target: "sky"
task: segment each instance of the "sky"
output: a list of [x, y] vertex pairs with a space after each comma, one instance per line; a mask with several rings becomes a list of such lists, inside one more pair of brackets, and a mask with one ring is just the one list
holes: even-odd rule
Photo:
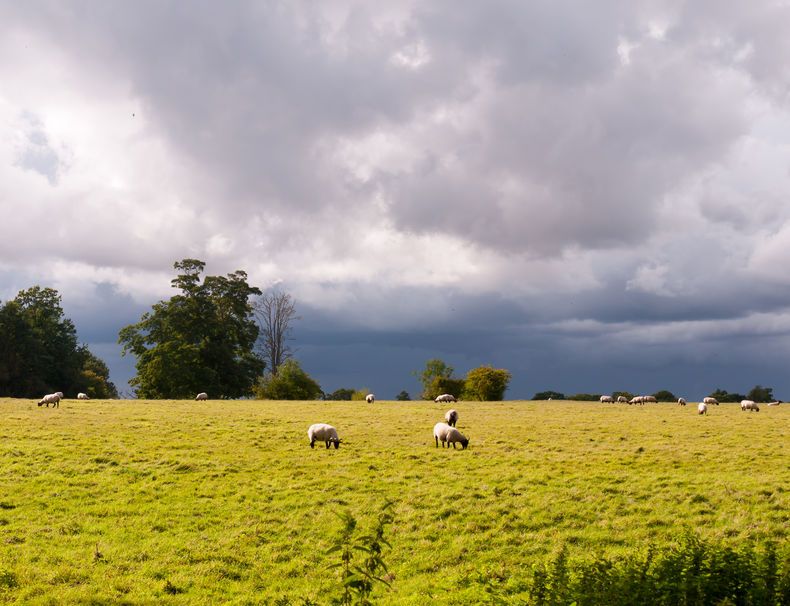
[[460, 376], [482, 363], [508, 369], [513, 376], [506, 398], [530, 398], [536, 391], [650, 393], [664, 388], [694, 400], [717, 388], [744, 393], [759, 383], [790, 400], [790, 2], [786, 1], [495, 0], [369, 1], [100, 2], [0, 2], [0, 301], [36, 284], [56, 288], [81, 340], [107, 362], [122, 393], [134, 371], [134, 358], [121, 358], [117, 331], [175, 292], [170, 285], [174, 262], [187, 257], [205, 260], [210, 276], [244, 269], [251, 284], [292, 294], [300, 317], [293, 332], [296, 357], [327, 393], [342, 387], [370, 389], [381, 399], [420, 391], [414, 374], [432, 357], [446, 360]]

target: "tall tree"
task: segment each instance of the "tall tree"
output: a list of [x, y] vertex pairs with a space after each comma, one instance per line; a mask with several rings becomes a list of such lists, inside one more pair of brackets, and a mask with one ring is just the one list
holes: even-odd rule
[[249, 286], [245, 272], [237, 271], [224, 276], [206, 276], [202, 283], [200, 277], [206, 263], [195, 259], [185, 259], [173, 265], [180, 273], [170, 283], [181, 292], [168, 300], [156, 303], [150, 312], [146, 312], [138, 323], [124, 327], [119, 334], [119, 341], [123, 346], [123, 356], [130, 352], [137, 357], [137, 374], [130, 382], [140, 398], [175, 398], [192, 397], [197, 392], [206, 391], [214, 398], [233, 398], [251, 395], [254, 382], [264, 369], [264, 362], [252, 351], [259, 332], [253, 318], [250, 296], [262, 294], [259, 288]]
[[292, 356], [293, 352], [288, 344], [292, 330], [292, 322], [300, 318], [296, 315], [295, 301], [289, 294], [277, 291], [263, 293], [253, 305], [255, 315], [259, 328], [259, 343], [258, 347], [260, 354], [266, 362], [270, 373], [276, 375], [283, 363]]
[[[431, 359], [426, 362], [425, 367], [423, 371], [414, 373], [418, 378], [423, 387], [422, 398], [432, 400], [438, 395], [445, 392], [439, 391], [442, 389], [443, 379], [452, 379], [453, 368], [440, 359]], [[461, 395], [456, 393], [456, 396]]]
[[482, 366], [468, 371], [465, 381], [465, 388], [462, 397], [467, 400], [490, 401], [498, 401], [502, 400], [512, 375], [507, 369], [496, 369], [490, 366]]
[[84, 391], [93, 397], [104, 398], [118, 396], [115, 387], [109, 380], [109, 370], [104, 362], [90, 352], [86, 345], [78, 346], [76, 329], [72, 321], [66, 317], [61, 306], [61, 297], [55, 289], [36, 286], [20, 292], [14, 300], [8, 302], [0, 308], [0, 395], [23, 397], [39, 397], [48, 392], [59, 391], [72, 395], [79, 391]]

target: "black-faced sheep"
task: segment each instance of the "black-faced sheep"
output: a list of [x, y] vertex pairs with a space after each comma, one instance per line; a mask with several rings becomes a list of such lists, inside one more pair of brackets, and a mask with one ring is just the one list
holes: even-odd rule
[[365, 399], [367, 403], [371, 404], [375, 402], [375, 395], [371, 393], [366, 395]]
[[332, 443], [336, 449], [339, 448], [340, 440], [338, 436], [336, 428], [330, 425], [323, 423], [318, 423], [310, 426], [307, 433], [310, 441], [310, 447], [313, 449], [316, 441], [323, 441], [328, 449]]
[[446, 412], [445, 417], [446, 423], [451, 426], [455, 428], [459, 416], [458, 413], [455, 409], [451, 409]]
[[199, 392], [195, 398], [195, 401], [204, 401], [208, 400], [208, 396], [206, 392]]
[[45, 404], [48, 408], [52, 403], [53, 407], [59, 407], [59, 403], [62, 397], [61, 391], [56, 393], [45, 395], [38, 403], [39, 407]]
[[449, 394], [441, 394], [435, 398], [435, 402], [438, 403], [447, 403], [451, 402], [453, 403], [457, 402], [457, 400], [453, 395]]
[[749, 400], [741, 400], [741, 410], [744, 411], [748, 410], [749, 411], [759, 412], [759, 407], [757, 403], [753, 401]]

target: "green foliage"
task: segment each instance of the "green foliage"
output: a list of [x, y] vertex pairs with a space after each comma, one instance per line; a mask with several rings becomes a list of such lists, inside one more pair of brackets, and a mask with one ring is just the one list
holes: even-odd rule
[[758, 403], [765, 403], [774, 401], [773, 389], [769, 387], [765, 387], [757, 385], [749, 391], [745, 399], [753, 400]]
[[403, 390], [396, 395], [395, 400], [398, 401], [411, 401], [411, 397], [407, 391]]
[[432, 400], [438, 395], [444, 392], [434, 390], [438, 389], [437, 379], [450, 379], [455, 370], [440, 359], [431, 359], [426, 362], [424, 371], [414, 373], [418, 378], [423, 387], [422, 399]]
[[104, 398], [118, 396], [115, 387], [109, 380], [109, 370], [106, 365], [89, 351], [86, 346], [78, 346], [75, 327], [71, 320], [64, 317], [60, 296], [56, 290], [37, 286], [20, 292], [14, 300], [8, 302], [0, 308], [0, 394], [19, 397], [39, 397], [47, 393], [58, 391], [74, 395], [79, 391], [85, 391], [90, 388], [95, 397]]
[[624, 397], [628, 400], [630, 401], [634, 396], [635, 398], [635, 394], [625, 391], [616, 391], [612, 393], [612, 396], [615, 400], [616, 401], [619, 396], [623, 396]]
[[511, 373], [504, 369], [495, 369], [490, 366], [481, 366], [468, 372], [465, 380], [464, 387], [461, 397], [466, 400], [487, 401], [499, 401], [503, 400], [505, 392], [511, 379]]
[[268, 372], [261, 378], [255, 388], [254, 392], [257, 399], [283, 400], [314, 400], [319, 398], [322, 392], [319, 384], [303, 370], [297, 360], [290, 358], [283, 363], [276, 374]]
[[442, 377], [435, 377], [431, 384], [427, 393], [431, 396], [429, 399], [433, 400], [437, 396], [441, 394], [449, 394], [460, 397], [464, 390], [465, 380], [461, 379]]
[[[357, 521], [348, 511], [337, 514], [343, 524], [337, 542], [326, 553], [340, 553], [340, 562], [329, 567], [339, 569], [341, 586], [339, 594], [329, 601], [334, 606], [372, 606], [371, 596], [377, 583], [389, 587], [391, 583], [383, 577], [388, 572], [383, 557], [384, 547], [391, 548], [390, 544], [384, 538], [386, 527], [392, 524], [394, 517], [392, 513], [393, 501], [388, 500], [383, 505], [373, 528], [369, 533], [355, 536]], [[364, 554], [362, 562], [358, 563], [355, 557], [355, 551]]]
[[657, 402], [676, 402], [678, 398], [671, 392], [667, 390], [660, 390], [653, 394], [652, 394], [656, 399]]
[[735, 393], [729, 393], [725, 390], [717, 389], [708, 396], [715, 398], [718, 402], [723, 403], [732, 403], [739, 402], [744, 399], [746, 399], [746, 395]]
[[324, 396], [324, 399], [330, 401], [349, 401], [351, 400], [355, 390], [347, 388], [340, 388], [331, 393]]
[[217, 398], [236, 398], [250, 395], [255, 381], [263, 371], [264, 363], [253, 351], [259, 330], [253, 319], [249, 296], [262, 293], [259, 289], [248, 285], [246, 272], [239, 271], [223, 276], [206, 276], [201, 284], [200, 276], [206, 264], [193, 258], [174, 263], [174, 268], [182, 272], [170, 283], [182, 293], [154, 305], [151, 311], [144, 313], [139, 323], [124, 327], [119, 334], [119, 342], [123, 344], [123, 355], [130, 353], [136, 356], [136, 375], [130, 382], [140, 398], [192, 398], [196, 392], [205, 391]]
[[369, 389], [365, 388], [360, 389], [356, 390], [352, 393], [351, 401], [365, 401], [367, 394], [371, 393]]
[[568, 400], [577, 401], [600, 401], [601, 394], [580, 393], [568, 396]]
[[539, 392], [534, 395], [532, 399], [534, 401], [557, 400], [562, 400], [566, 399], [564, 393], [548, 390], [550, 391]]

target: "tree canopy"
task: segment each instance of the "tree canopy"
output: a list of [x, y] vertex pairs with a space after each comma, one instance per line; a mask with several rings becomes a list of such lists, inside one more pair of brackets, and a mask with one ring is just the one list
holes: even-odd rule
[[36, 286], [19, 292], [16, 298], [0, 307], [0, 395], [16, 397], [38, 397], [56, 391], [72, 394], [82, 391], [94, 398], [117, 397], [117, 390], [109, 379], [109, 371], [106, 364], [89, 351], [87, 346], [78, 344], [76, 329], [72, 321], [66, 317], [61, 306], [61, 297], [55, 289]]
[[130, 353], [136, 357], [136, 375], [130, 381], [138, 396], [144, 398], [185, 398], [204, 391], [214, 398], [234, 398], [252, 395], [253, 384], [263, 371], [265, 363], [253, 350], [259, 330], [252, 316], [251, 295], [261, 295], [261, 289], [248, 285], [246, 272], [236, 271], [225, 276], [207, 276], [200, 282], [205, 263], [195, 259], [185, 259], [173, 265], [180, 273], [170, 283], [181, 292], [152, 306], [152, 310], [143, 314], [140, 322], [124, 327], [119, 334], [119, 341], [123, 346], [123, 355]]
[[563, 393], [550, 390], [547, 391], [539, 392], [534, 395], [532, 399], [536, 401], [550, 400], [564, 400], [565, 396]]
[[512, 375], [507, 369], [496, 369], [490, 366], [482, 366], [471, 370], [467, 374], [464, 384], [464, 390], [461, 397], [466, 400], [491, 401], [498, 401], [503, 399]]

